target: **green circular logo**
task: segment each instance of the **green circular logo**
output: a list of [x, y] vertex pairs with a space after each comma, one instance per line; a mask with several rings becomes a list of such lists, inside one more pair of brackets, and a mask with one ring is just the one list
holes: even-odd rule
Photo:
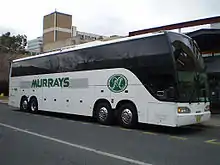
[[124, 75], [120, 74], [114, 74], [116, 75], [112, 75], [108, 80], [108, 81], [107, 85], [109, 89], [113, 92], [118, 93], [123, 91], [127, 88], [128, 84], [128, 80], [127, 79]]

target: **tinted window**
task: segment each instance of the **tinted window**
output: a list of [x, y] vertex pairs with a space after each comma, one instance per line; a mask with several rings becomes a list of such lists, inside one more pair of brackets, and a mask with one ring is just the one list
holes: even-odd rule
[[196, 65], [195, 64], [195, 57], [196, 59], [194, 52], [194, 48], [193, 44], [195, 44], [189, 38], [179, 34], [174, 33], [170, 33], [169, 35], [171, 40], [171, 44], [173, 49], [174, 56], [176, 63], [177, 70], [182, 71], [191, 71], [195, 70]]
[[176, 65], [177, 70], [178, 88], [179, 93], [178, 98], [179, 96], [178, 101], [183, 102], [193, 102], [204, 101], [205, 96], [202, 96], [201, 91], [207, 90], [206, 86], [206, 76], [202, 72], [204, 67], [203, 63], [202, 58], [197, 58], [199, 57], [198, 48], [196, 47], [194, 42], [189, 38], [183, 35], [178, 34], [174, 33], [170, 33], [169, 36], [170, 38]]
[[[174, 76], [174, 70], [172, 58], [168, 41], [166, 35], [162, 35], [158, 36], [153, 36], [151, 37], [117, 43], [95, 47], [88, 48], [65, 53], [43, 57], [14, 63], [12, 75], [15, 76], [29, 75], [54, 73], [76, 71], [88, 70], [97, 69], [120, 68], [124, 68], [128, 69], [135, 74], [150, 92], [154, 95], [159, 91], [168, 89], [170, 86], [174, 86], [175, 79]], [[163, 99], [166, 100], [167, 98]]]
[[35, 59], [22, 61], [20, 62], [13, 63], [12, 74], [12, 76], [19, 76], [30, 75], [41, 74], [45, 74], [49, 72], [49, 71], [45, 64], [45, 58], [37, 58]]
[[[101, 69], [118, 67], [123, 67], [130, 68], [135, 65], [160, 65], [158, 59], [162, 59], [164, 57], [159, 55], [162, 55], [168, 52], [168, 48], [167, 43], [165, 36], [156, 36], [118, 43], [83, 49], [65, 53], [48, 56], [32, 59], [14, 63], [12, 71], [12, 76], [20, 76], [40, 74], [58, 73], [61, 72], [77, 71], [95, 69]], [[142, 58], [145, 56], [152, 56], [157, 55], [158, 57], [152, 58]]]

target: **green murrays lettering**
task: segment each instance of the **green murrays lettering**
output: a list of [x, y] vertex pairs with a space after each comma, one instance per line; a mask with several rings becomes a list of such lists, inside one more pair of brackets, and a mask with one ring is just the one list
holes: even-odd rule
[[43, 80], [43, 87], [47, 87], [47, 79], [43, 79], [42, 82]]
[[32, 80], [31, 88], [35, 88], [48, 87], [48, 88], [55, 87], [69, 87], [70, 83], [69, 81], [69, 77], [64, 77], [62, 78], [58, 78], [52, 79], [54, 78], [37, 79]]
[[38, 87], [38, 83], [36, 79], [35, 78], [32, 82], [31, 88], [37, 88]]
[[60, 85], [58, 80], [57, 77], [54, 81], [53, 87], [59, 87]]
[[63, 87], [69, 87], [70, 83], [69, 81], [69, 77], [65, 77], [67, 78], [64, 78], [64, 82]]
[[53, 87], [53, 80], [54, 79], [50, 78], [46, 81], [48, 81], [48, 85], [49, 89], [51, 87]]
[[38, 87], [43, 87], [43, 82], [42, 84], [43, 80], [44, 79], [38, 79]]
[[63, 87], [63, 84], [64, 78], [58, 78], [60, 86]]

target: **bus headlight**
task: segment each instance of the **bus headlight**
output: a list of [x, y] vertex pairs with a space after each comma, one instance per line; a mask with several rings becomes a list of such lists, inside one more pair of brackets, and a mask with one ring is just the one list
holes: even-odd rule
[[187, 107], [178, 107], [178, 113], [190, 113], [192, 111]]
[[210, 111], [210, 107], [211, 106], [207, 105], [204, 110], [205, 112]]

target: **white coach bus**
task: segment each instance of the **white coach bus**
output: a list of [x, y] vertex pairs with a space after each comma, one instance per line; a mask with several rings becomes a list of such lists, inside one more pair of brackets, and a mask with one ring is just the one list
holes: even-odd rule
[[110, 124], [116, 120], [124, 127], [131, 127], [138, 123], [144, 123], [176, 127], [204, 122], [210, 119], [207, 78], [203, 61], [196, 43], [190, 38], [182, 34], [171, 32], [162, 32], [155, 34], [147, 34], [124, 38], [92, 44], [83, 44], [75, 47], [29, 57], [15, 60], [11, 63], [10, 77], [9, 106], [17, 107], [24, 111], [36, 112], [39, 110], [80, 115], [95, 117], [102, 124]]

